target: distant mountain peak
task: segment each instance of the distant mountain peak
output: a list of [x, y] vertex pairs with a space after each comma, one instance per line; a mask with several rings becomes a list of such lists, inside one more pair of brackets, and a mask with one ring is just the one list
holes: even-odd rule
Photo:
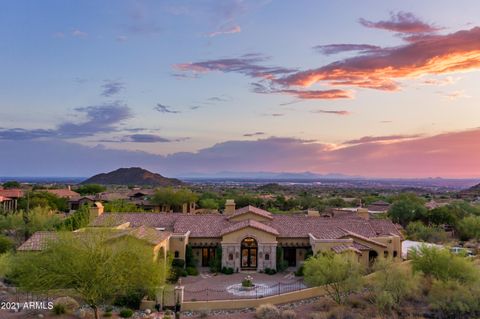
[[95, 175], [84, 181], [80, 184], [90, 184], [113, 185], [124, 185], [147, 186], [176, 186], [184, 184], [180, 180], [173, 178], [168, 178], [156, 173], [154, 173], [140, 167], [131, 167], [129, 168], [122, 168], [106, 173], [102, 173]]

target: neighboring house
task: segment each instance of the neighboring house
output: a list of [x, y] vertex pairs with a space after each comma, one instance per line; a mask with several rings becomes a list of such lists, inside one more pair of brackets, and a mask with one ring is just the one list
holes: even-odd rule
[[387, 213], [390, 208], [390, 203], [383, 201], [380, 200], [372, 203], [367, 207], [369, 212], [373, 214]]
[[[175, 213], [103, 213], [99, 209], [98, 217], [93, 220], [90, 227], [108, 227], [118, 230], [143, 233], [148, 232], [153, 237], [162, 241], [155, 242], [155, 246], [162, 244], [165, 250], [161, 253], [170, 252], [174, 258], [185, 259], [186, 246], [190, 244], [199, 267], [208, 267], [215, 256], [218, 247], [222, 249], [222, 267], [232, 267], [235, 271], [253, 270], [260, 271], [269, 268], [276, 268], [277, 252], [281, 252], [289, 267], [297, 267], [301, 265], [310, 252], [329, 251], [354, 254], [363, 265], [368, 266], [378, 257], [387, 257], [400, 258], [402, 251], [402, 235], [390, 220], [370, 219], [367, 210], [363, 209], [337, 218], [333, 217], [325, 218], [315, 214], [310, 216], [303, 214], [274, 214], [252, 206], [235, 209], [235, 203], [230, 199], [226, 204], [224, 214], [205, 214], [199, 215]], [[39, 241], [35, 235], [18, 249], [22, 251], [33, 250], [30, 241]]]
[[17, 200], [6, 197], [0, 196], [0, 212], [3, 213], [8, 213], [15, 212], [17, 209]]
[[69, 188], [65, 189], [49, 189], [41, 190], [57, 196], [57, 197], [69, 199], [77, 197], [81, 196], [80, 195], [79, 193], [73, 191]]
[[2, 211], [8, 213], [17, 211], [18, 205], [18, 200], [24, 196], [24, 191], [21, 189], [0, 189], [0, 208], [4, 210]]
[[80, 196], [72, 197], [68, 200], [69, 210], [77, 210], [84, 205], [91, 206], [96, 202], [95, 197], [96, 196], [82, 196], [78, 195]]

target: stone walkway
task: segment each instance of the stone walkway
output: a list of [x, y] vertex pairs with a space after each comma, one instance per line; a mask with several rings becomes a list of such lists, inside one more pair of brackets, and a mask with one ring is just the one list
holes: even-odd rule
[[[274, 275], [269, 275], [255, 272], [251, 273], [237, 273], [230, 275], [219, 274], [215, 275], [205, 271], [198, 276], [191, 276], [181, 279], [181, 284], [185, 286], [184, 300], [189, 301], [233, 299], [242, 299], [259, 298], [299, 290], [306, 288], [301, 277], [295, 277], [293, 273], [289, 272], [283, 273], [278, 273]], [[253, 279], [253, 283], [258, 285], [254, 289], [247, 291], [239, 289], [241, 282], [249, 274]]]

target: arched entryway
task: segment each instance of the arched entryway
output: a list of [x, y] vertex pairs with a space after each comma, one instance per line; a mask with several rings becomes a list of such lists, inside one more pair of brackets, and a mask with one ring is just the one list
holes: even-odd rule
[[257, 262], [258, 246], [257, 242], [254, 238], [250, 237], [248, 237], [241, 241], [241, 268], [245, 270], [246, 270], [250, 269], [255, 270], [257, 269]]

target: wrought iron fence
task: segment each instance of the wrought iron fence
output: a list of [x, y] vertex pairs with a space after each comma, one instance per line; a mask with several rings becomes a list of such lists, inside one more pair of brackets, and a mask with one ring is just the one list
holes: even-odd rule
[[271, 296], [302, 290], [307, 288], [302, 280], [287, 282], [279, 282], [275, 284], [269, 285], [259, 283], [254, 286], [249, 288], [241, 287], [241, 284], [228, 286], [224, 289], [216, 289], [208, 288], [197, 290], [192, 290], [185, 287], [184, 294], [184, 301], [201, 301], [220, 300], [243, 299], [258, 299]]

